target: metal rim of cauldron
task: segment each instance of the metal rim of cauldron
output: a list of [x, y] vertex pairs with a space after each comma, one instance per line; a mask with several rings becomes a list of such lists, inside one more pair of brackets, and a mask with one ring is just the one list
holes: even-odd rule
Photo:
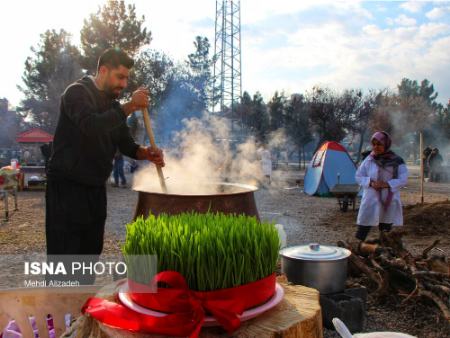
[[[227, 196], [243, 194], [247, 194], [250, 192], [255, 193], [258, 189], [258, 187], [251, 185], [238, 183], [220, 182], [211, 182], [204, 185], [206, 185], [229, 186], [243, 188], [248, 190], [244, 191], [234, 192], [229, 193], [225, 193], [203, 194], [172, 194], [169, 189], [169, 193], [159, 192], [145, 191], [136, 189], [132, 189], [137, 192], [158, 195], [163, 195], [168, 196], [166, 195], [181, 197], [197, 197], [220, 196]], [[170, 185], [169, 188], [170, 190]]]
[[151, 213], [155, 215], [163, 214], [176, 214], [193, 211], [201, 213], [212, 212], [221, 212], [227, 214], [244, 214], [250, 216], [254, 216], [260, 220], [254, 196], [254, 192], [259, 189], [254, 186], [237, 183], [211, 181], [203, 184], [211, 186], [241, 188], [237, 191], [209, 194], [192, 194], [188, 195], [180, 194], [174, 194], [159, 192], [147, 192], [135, 189], [139, 194], [138, 202], [133, 220], [140, 216], [145, 217]]

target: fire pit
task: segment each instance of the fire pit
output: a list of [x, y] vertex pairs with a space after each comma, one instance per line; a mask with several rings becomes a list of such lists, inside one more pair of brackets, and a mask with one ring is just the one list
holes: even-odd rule
[[200, 189], [198, 194], [182, 194], [170, 193], [170, 185], [168, 194], [158, 192], [144, 191], [140, 188], [135, 189], [139, 194], [138, 201], [134, 217], [135, 219], [140, 216], [146, 217], [150, 214], [158, 215], [162, 213], [171, 214], [194, 211], [201, 213], [212, 212], [222, 212], [226, 214], [242, 214], [259, 217], [254, 197], [254, 193], [258, 187], [243, 184], [219, 182], [215, 183], [203, 184], [204, 189]]

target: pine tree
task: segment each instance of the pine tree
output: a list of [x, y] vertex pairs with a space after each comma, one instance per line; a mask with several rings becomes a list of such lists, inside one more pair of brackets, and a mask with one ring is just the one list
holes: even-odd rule
[[213, 98], [212, 87], [213, 83], [212, 79], [211, 68], [213, 65], [213, 59], [209, 56], [210, 43], [206, 37], [197, 36], [194, 42], [195, 52], [188, 55], [188, 59], [187, 64], [189, 68], [189, 81], [193, 90], [198, 98], [198, 108], [203, 111], [207, 108]]
[[96, 14], [91, 14], [89, 18], [84, 21], [84, 25], [81, 31], [81, 46], [83, 54], [82, 61], [82, 66], [88, 73], [93, 74], [96, 72], [98, 58], [105, 49], [112, 48], [120, 48], [132, 57], [135, 57], [140, 48], [145, 45], [150, 43], [151, 39], [151, 32], [142, 26], [146, 17], [137, 18], [135, 5], [131, 5], [125, 6], [124, 1], [108, 0], [106, 4], [101, 8], [99, 8]]
[[82, 76], [81, 68], [79, 64], [80, 54], [78, 50], [71, 42], [71, 36], [63, 30], [58, 31], [52, 30], [48, 30], [41, 35], [41, 40], [36, 48], [31, 48], [33, 55], [28, 57], [25, 62], [25, 69], [22, 77], [25, 87], [18, 86], [25, 96], [17, 110], [21, 113], [23, 119], [26, 119], [30, 124], [38, 126], [50, 132], [54, 131], [59, 113], [60, 97], [67, 85]]
[[283, 93], [279, 94], [277, 90], [271, 100], [268, 104], [269, 113], [270, 117], [270, 131], [274, 131], [285, 126], [285, 114], [286, 98]]
[[258, 140], [262, 142], [266, 142], [270, 127], [269, 116], [267, 111], [267, 107], [260, 93], [256, 92], [257, 93], [253, 96], [252, 105], [251, 124], [251, 128]]

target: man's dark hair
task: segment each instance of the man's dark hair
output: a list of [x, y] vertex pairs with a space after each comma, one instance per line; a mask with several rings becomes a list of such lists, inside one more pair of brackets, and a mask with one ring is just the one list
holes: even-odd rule
[[133, 59], [128, 56], [125, 52], [117, 48], [111, 48], [104, 51], [101, 55], [98, 60], [97, 72], [99, 72], [100, 67], [104, 65], [112, 68], [116, 68], [121, 65], [129, 69], [133, 67], [134, 63]]

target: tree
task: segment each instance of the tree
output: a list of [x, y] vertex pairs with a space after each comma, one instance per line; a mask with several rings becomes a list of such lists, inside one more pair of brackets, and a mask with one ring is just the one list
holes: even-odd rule
[[343, 104], [339, 101], [339, 97], [328, 88], [313, 87], [313, 89], [308, 98], [310, 110], [310, 118], [315, 130], [319, 137], [318, 147], [325, 141], [335, 141], [340, 142], [346, 135], [346, 129], [349, 125], [350, 115]]
[[369, 127], [372, 132], [382, 130], [392, 134], [394, 128], [393, 124], [391, 120], [391, 112], [396, 110], [396, 103], [395, 94], [388, 90], [384, 90], [377, 98], [377, 102], [372, 116], [369, 120]]
[[237, 105], [235, 109], [236, 116], [241, 119], [242, 122], [245, 127], [249, 128], [251, 124], [252, 115], [253, 103], [252, 98], [248, 92], [244, 91], [240, 101]]
[[151, 32], [142, 26], [145, 20], [144, 15], [139, 19], [136, 14], [135, 4], [126, 6], [124, 1], [108, 0], [106, 4], [101, 8], [99, 8], [96, 14], [91, 14], [88, 19], [84, 19], [84, 24], [81, 31], [81, 46], [83, 54], [82, 59], [82, 66], [89, 74], [94, 74], [96, 70], [98, 58], [102, 52], [106, 49], [115, 47], [123, 50], [133, 58], [142, 46], [150, 43], [151, 39]]
[[262, 142], [267, 142], [267, 137], [269, 130], [269, 116], [267, 111], [267, 107], [260, 93], [256, 92], [253, 97], [252, 104], [252, 120], [253, 130], [255, 134], [256, 138]]
[[279, 94], [277, 90], [274, 95], [268, 104], [268, 107], [270, 119], [270, 131], [274, 131], [284, 127], [285, 123], [285, 115], [284, 117], [285, 112], [286, 98], [283, 93]]
[[416, 121], [417, 118], [419, 124], [417, 130], [422, 132], [424, 137], [424, 141], [429, 144], [433, 144], [446, 143], [445, 139], [448, 139], [448, 128], [446, 112], [443, 105], [435, 101], [438, 96], [438, 93], [434, 91], [434, 86], [426, 79], [422, 80], [419, 87], [418, 82], [403, 78], [401, 83], [398, 87], [399, 91], [399, 95], [403, 98], [409, 94], [408, 99], [412, 99], [412, 104], [416, 101], [419, 108], [422, 108], [422, 114], [416, 110], [412, 112], [419, 116], [413, 116], [412, 121]]
[[345, 90], [340, 99], [341, 103], [341, 108], [348, 112], [350, 120], [349, 131], [359, 136], [359, 143], [357, 153], [357, 162], [361, 161], [360, 160], [362, 149], [369, 127], [369, 122], [375, 110], [379, 98], [382, 92], [378, 93], [372, 90], [366, 95], [364, 96], [361, 90], [350, 89], [352, 90]]
[[209, 43], [207, 38], [197, 36], [194, 42], [195, 51], [188, 55], [186, 62], [177, 65], [166, 55], [157, 51], [145, 50], [139, 54], [135, 67], [135, 81], [140, 84], [144, 84], [150, 89], [152, 115], [159, 131], [158, 140], [166, 144], [170, 141], [172, 132], [177, 131], [184, 127], [182, 120], [195, 117], [200, 118], [207, 108], [210, 97], [211, 69], [212, 62], [209, 56]]
[[266, 142], [269, 131], [270, 124], [268, 110], [267, 112], [267, 107], [260, 93], [256, 92], [252, 99], [248, 92], [244, 91], [242, 96], [241, 101], [236, 107], [236, 114], [241, 117], [244, 126], [258, 141], [262, 142]]
[[446, 107], [441, 105], [437, 108], [436, 117], [434, 122], [429, 130], [434, 135], [427, 135], [426, 135], [428, 139], [432, 139], [432, 136], [434, 136], [434, 143], [441, 143], [448, 144], [450, 137], [450, 99]]
[[434, 91], [434, 86], [426, 79], [422, 80], [420, 86], [418, 85], [417, 81], [404, 78], [398, 86], [398, 94], [396, 104], [402, 119], [402, 137], [409, 133], [430, 129], [432, 122], [436, 117], [437, 110], [439, 105], [435, 101], [438, 95], [438, 93]]
[[371, 124], [373, 129], [382, 130], [395, 134], [395, 141], [396, 145], [401, 146], [406, 157], [412, 154], [416, 159], [418, 155], [418, 138], [419, 132], [424, 132], [425, 143], [432, 143], [438, 134], [442, 134], [441, 127], [435, 123], [439, 119], [438, 112], [441, 106], [435, 101], [438, 95], [434, 90], [434, 86], [425, 78], [419, 85], [417, 81], [403, 78], [401, 82], [397, 87], [397, 93], [386, 92], [379, 98], [376, 110]]
[[162, 99], [170, 81], [173, 77], [176, 70], [174, 63], [166, 54], [158, 51], [147, 49], [140, 53], [136, 60], [135, 67], [135, 76], [134, 80], [137, 84], [146, 86], [149, 90], [150, 94], [150, 100], [151, 108], [158, 109], [162, 102]]
[[438, 95], [438, 93], [434, 91], [434, 86], [426, 79], [422, 80], [419, 87], [417, 80], [411, 80], [407, 78], [403, 78], [398, 86], [397, 85], [398, 90], [398, 94], [402, 99], [411, 98], [415, 98], [419, 97], [423, 99], [427, 105], [433, 108], [437, 108], [437, 104], [435, 101]]
[[22, 77], [25, 87], [17, 86], [25, 96], [18, 110], [24, 118], [32, 124], [44, 129], [52, 133], [55, 129], [59, 112], [60, 96], [68, 85], [75, 80], [81, 77], [82, 73], [79, 63], [80, 54], [77, 48], [70, 43], [71, 35], [63, 30], [58, 31], [52, 30], [48, 30], [41, 35], [41, 41], [36, 48], [30, 48], [34, 55], [28, 57], [25, 62], [25, 69]]
[[19, 118], [15, 111], [11, 111], [8, 109], [7, 100], [5, 99], [0, 99], [0, 101], [6, 102], [6, 107], [0, 107], [0, 148], [7, 147], [12, 147], [16, 142], [16, 137], [19, 130], [19, 122], [20, 124]]
[[300, 94], [293, 94], [287, 102], [285, 118], [286, 132], [287, 134], [296, 146], [298, 151], [299, 165], [301, 165], [301, 159], [305, 164], [305, 155], [304, 148], [306, 144], [312, 141], [312, 134], [310, 126], [309, 113], [309, 108], [304, 96]]
[[153, 85], [156, 79], [157, 86], [149, 87], [161, 90], [156, 93], [155, 103], [153, 107], [159, 129], [163, 130], [161, 138], [168, 141], [172, 132], [177, 131], [184, 127], [182, 120], [196, 117], [200, 118], [207, 108], [211, 93], [211, 69], [212, 61], [209, 57], [209, 43], [207, 38], [197, 36], [194, 42], [195, 50], [193, 53], [189, 54], [186, 62], [175, 66], [169, 58], [163, 56], [149, 63], [149, 67], [157, 66], [155, 71], [146, 72], [146, 68], [141, 72], [146, 74], [149, 79], [153, 78]]
[[189, 74], [191, 85], [198, 98], [199, 106], [199, 110], [205, 110], [211, 102], [215, 102], [215, 98], [212, 97], [213, 93], [212, 89], [213, 81], [211, 73], [211, 68], [213, 65], [213, 58], [210, 58], [209, 54], [210, 44], [206, 37], [197, 36], [194, 42], [195, 52], [188, 55], [188, 59], [187, 64], [189, 68]]

